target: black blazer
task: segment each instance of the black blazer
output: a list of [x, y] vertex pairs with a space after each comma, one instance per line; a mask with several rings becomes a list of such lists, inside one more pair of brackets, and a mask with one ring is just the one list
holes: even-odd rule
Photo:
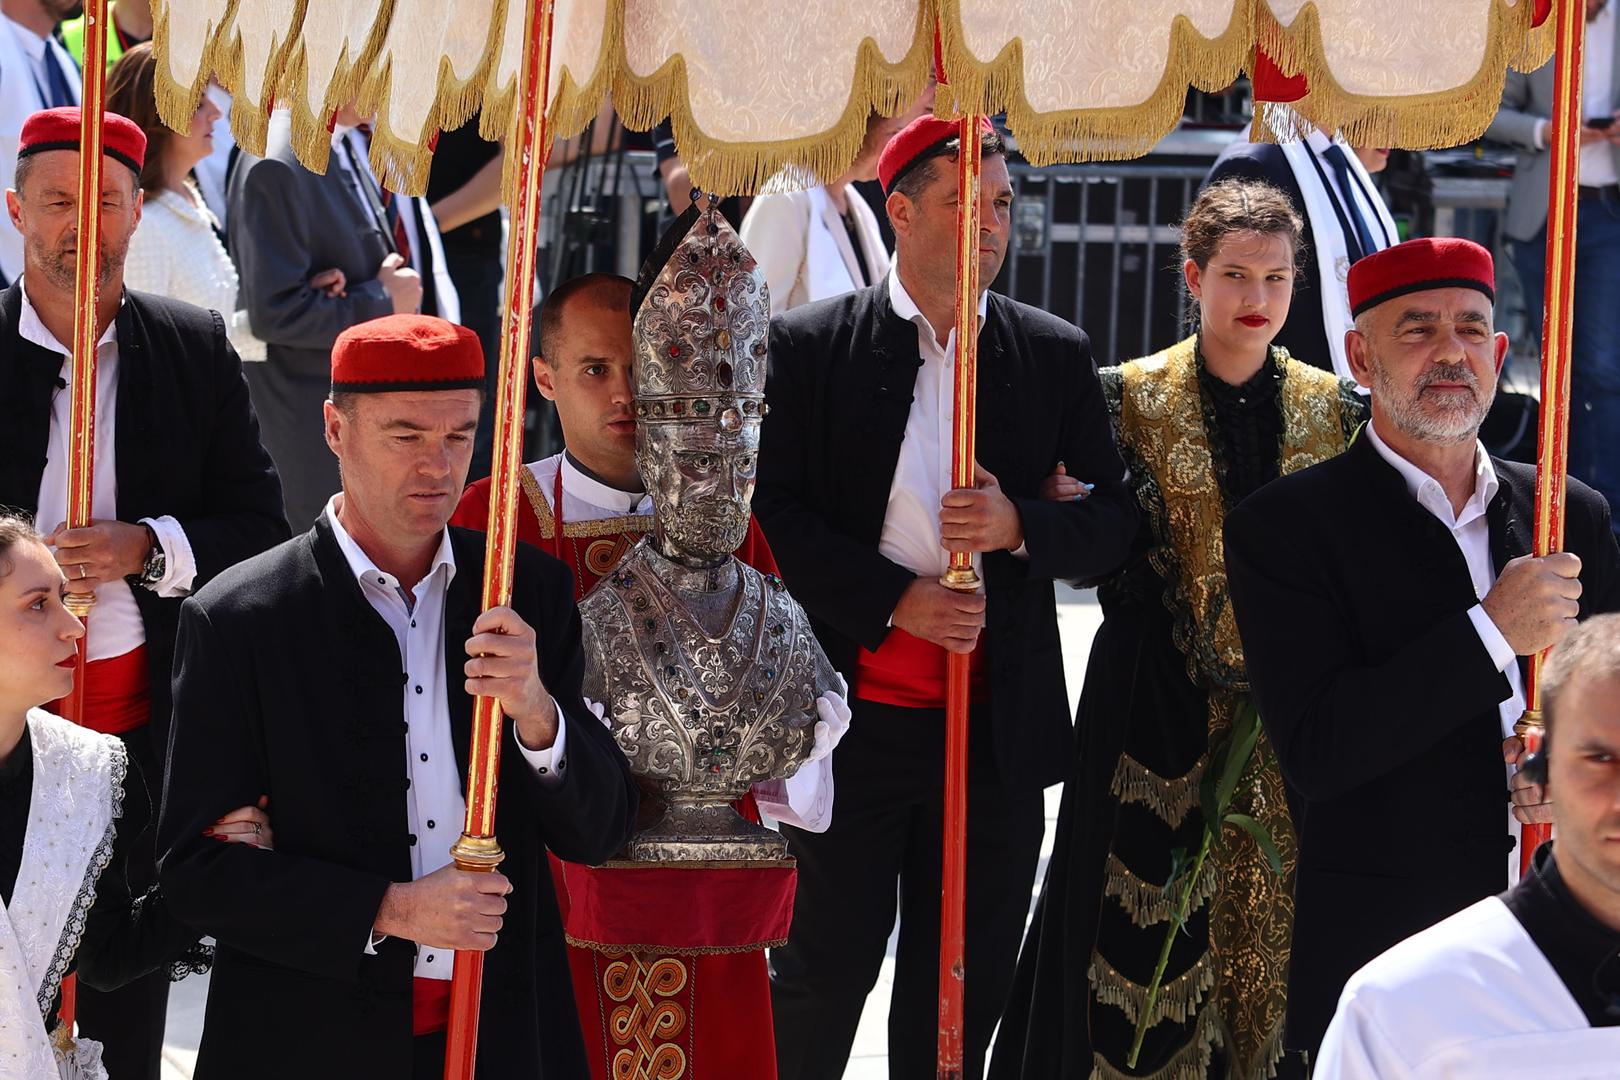
[[[324, 514], [311, 531], [229, 571], [183, 605], [169, 769], [158, 834], [162, 884], [174, 913], [219, 941], [196, 1074], [201, 1079], [404, 1077], [411, 1071], [412, 943], [391, 938], [362, 954], [386, 886], [411, 879], [400, 655], [393, 634], [363, 596]], [[478, 1061], [480, 1078], [588, 1076], [546, 849], [569, 861], [601, 863], [628, 839], [638, 801], [627, 763], [607, 730], [583, 706], [581, 630], [568, 569], [538, 550], [518, 545], [512, 606], [537, 632], [543, 680], [560, 705], [568, 726], [567, 775], [559, 786], [544, 787], [518, 750], [510, 721], [504, 727], [496, 827], [513, 889], [499, 942], [486, 956]], [[457, 570], [446, 599], [444, 641], [452, 735], [464, 785], [474, 704], [457, 677], [480, 605], [483, 534], [450, 529]], [[276, 836], [273, 853], [210, 841], [200, 830], [226, 810], [252, 801], [267, 793]], [[255, 1016], [258, 1037], [241, 1029], [247, 1015]], [[442, 842], [454, 841], [460, 823], [451, 823]]]
[[[1283, 191], [1305, 224], [1305, 246], [1297, 253], [1295, 283], [1289, 316], [1274, 342], [1302, 362], [1331, 371], [1333, 363], [1323, 319], [1321, 286], [1315, 252], [1318, 226], [1309, 216], [1301, 189], [1281, 148], [1273, 144], [1259, 144], [1238, 140], [1230, 145], [1219, 155], [1205, 181], [1206, 186], [1226, 179], [1239, 178], [1265, 181]], [[1335, 220], [1322, 227], [1339, 228]]]
[[[997, 551], [984, 555], [991, 695], [998, 766], [1006, 783], [1039, 787], [1062, 781], [1072, 758], [1071, 704], [1065, 688], [1052, 581], [1106, 575], [1125, 560], [1136, 525], [1135, 502], [1127, 488], [1086, 336], [1074, 325], [991, 292], [979, 345], [977, 457], [1019, 507], [1029, 559]], [[790, 590], [807, 611], [833, 665], [853, 679], [859, 647], [878, 649], [899, 596], [916, 575], [879, 554], [878, 546], [920, 359], [916, 326], [892, 311], [887, 281], [861, 291], [796, 308], [773, 321], [770, 342], [769, 417], [763, 426], [757, 490], [753, 504]], [[1037, 487], [1061, 460], [1069, 474], [1097, 484], [1083, 503], [1041, 501]]]
[[[115, 323], [119, 354], [115, 445], [118, 519], [127, 522], [170, 514], [180, 522], [197, 562], [194, 591], [229, 567], [287, 538], [279, 480], [269, 454], [263, 447], [239, 361], [217, 313], [148, 294], [127, 291]], [[46, 459], [52, 399], [62, 367], [62, 356], [23, 340], [18, 330], [22, 301], [20, 284], [0, 292], [0, 504], [35, 514]], [[165, 599], [138, 584], [133, 590], [147, 638], [150, 665], [153, 744], [161, 755], [168, 724], [171, 662], [181, 598]], [[58, 522], [37, 522], [46, 531]]]
[[[1273, 482], [1230, 511], [1224, 528], [1230, 592], [1258, 707], [1283, 772], [1300, 846], [1286, 1036], [1288, 1047], [1315, 1052], [1349, 975], [1389, 946], [1482, 898], [1502, 891], [1510, 846], [1499, 703], [1511, 693], [1466, 614], [1478, 600], [1461, 551], [1445, 526], [1410, 495], [1400, 474], [1381, 457], [1364, 432], [1342, 456]], [[1569, 480], [1566, 548], [1583, 559], [1581, 616], [1620, 609], [1620, 559], [1603, 497], [1574, 479]], [[1496, 571], [1532, 547], [1534, 469], [1493, 458], [1501, 487], [1487, 509], [1491, 554]]]

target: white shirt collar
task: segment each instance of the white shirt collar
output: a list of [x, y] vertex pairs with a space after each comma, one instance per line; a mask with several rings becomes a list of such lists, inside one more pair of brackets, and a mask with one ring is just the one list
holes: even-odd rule
[[[23, 297], [18, 326], [19, 336], [33, 344], [58, 354], [71, 357], [72, 349], [58, 341], [52, 332], [46, 328], [29, 298], [25, 276], [18, 283]], [[116, 341], [116, 318], [108, 324], [97, 344], [98, 349]], [[124, 302], [121, 296], [120, 308]]]
[[[364, 584], [380, 584], [397, 590], [403, 587], [397, 578], [378, 567], [375, 562], [348, 533], [341, 522], [338, 512], [338, 500], [343, 497], [341, 492], [330, 497], [324, 511], [332, 525], [335, 537], [348, 565], [358, 581]], [[456, 566], [447, 528], [441, 532], [441, 541], [429, 570], [422, 580], [430, 580], [443, 566], [446, 587], [453, 580]], [[421, 582], [409, 586], [413, 594]]]
[[651, 497], [646, 492], [631, 492], [613, 487], [589, 476], [575, 465], [566, 452], [561, 455], [562, 484], [566, 492], [594, 506], [614, 509], [619, 512], [632, 513]]
[[47, 45], [45, 38], [35, 32], [30, 28], [7, 16], [7, 20], [15, 30], [17, 38], [23, 49], [34, 62], [38, 63], [44, 58]]
[[1373, 422], [1368, 422], [1364, 430], [1378, 454], [1400, 474], [1410, 495], [1421, 505], [1452, 526], [1457, 527], [1484, 513], [1499, 488], [1499, 481], [1488, 453], [1476, 439], [1475, 446], [1475, 483], [1473, 493], [1460, 514], [1455, 514], [1440, 482], [1399, 454], [1380, 437]]
[[[898, 272], [899, 262], [897, 257], [891, 264], [888, 279], [888, 284], [891, 307], [901, 317], [923, 328], [937, 340], [937, 333], [903, 285]], [[986, 316], [988, 288], [980, 291], [978, 302], [978, 316], [981, 329]]]

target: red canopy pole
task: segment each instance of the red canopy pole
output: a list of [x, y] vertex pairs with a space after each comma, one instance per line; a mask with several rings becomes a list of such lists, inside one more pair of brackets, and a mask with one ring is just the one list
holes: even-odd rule
[[[1542, 363], [1541, 403], [1534, 520], [1534, 554], [1541, 557], [1564, 548], [1567, 457], [1577, 224], [1579, 137], [1583, 121], [1582, 62], [1586, 21], [1584, 0], [1554, 0], [1556, 23], [1554, 107], [1548, 141], [1550, 161]], [[1526, 692], [1527, 710], [1515, 728], [1532, 751], [1540, 748], [1544, 734], [1540, 696], [1540, 674], [1545, 653], [1531, 657]], [[1521, 874], [1528, 870], [1534, 850], [1551, 836], [1551, 825], [1524, 825], [1521, 840]]]
[[[496, 406], [492, 491], [488, 522], [482, 600], [484, 609], [507, 604], [511, 597], [528, 365], [540, 199], [544, 164], [550, 148], [547, 113], [551, 42], [555, 0], [534, 0], [525, 12], [524, 53], [518, 92], [520, 111], [506, 149], [516, 163], [518, 182], [510, 209], [510, 234], [506, 273], [506, 294]], [[504, 857], [494, 832], [503, 713], [495, 698], [477, 697], [472, 731], [464, 832], [450, 851], [458, 870], [492, 872]], [[474, 1074], [484, 953], [458, 950], [454, 961], [445, 1070], [446, 1080], [471, 1080]]]
[[[948, 656], [943, 823], [942, 888], [937, 1075], [941, 1080], [960, 1080], [963, 1074], [965, 897], [968, 729], [970, 701], [969, 655], [951, 652]], [[958, 167], [959, 215], [957, 243], [956, 354], [955, 358], [952, 481], [954, 488], [974, 488], [979, 276], [980, 115], [966, 112], [960, 120]], [[967, 592], [977, 591], [981, 583], [969, 553], [952, 553], [950, 567], [942, 581], [947, 587]]]
[[[94, 452], [100, 256], [99, 232], [103, 166], [102, 135], [105, 92], [107, 0], [86, 0], [80, 147], [74, 327], [70, 382], [68, 489], [66, 523], [69, 528], [84, 528], [93, 520]], [[75, 659], [73, 690], [60, 706], [66, 719], [82, 724], [86, 679], [87, 635], [79, 637]], [[59, 1014], [65, 1034], [71, 1036], [76, 1009], [76, 982], [71, 977], [63, 980]], [[96, 600], [95, 594], [68, 594], [66, 605], [80, 620], [87, 620]]]

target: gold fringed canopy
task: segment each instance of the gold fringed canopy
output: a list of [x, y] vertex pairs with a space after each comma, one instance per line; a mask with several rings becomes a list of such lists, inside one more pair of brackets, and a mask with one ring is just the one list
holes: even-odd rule
[[[549, 95], [552, 132], [575, 135], [599, 112], [608, 94], [627, 125], [642, 130], [668, 117], [696, 184], [719, 193], [753, 192], [786, 167], [817, 176], [836, 175], [855, 157], [871, 111], [893, 113], [924, 87], [933, 64], [935, 32], [956, 107], [1005, 114], [1025, 156], [1036, 163], [1138, 157], [1176, 126], [1189, 86], [1218, 90], [1255, 65], [1258, 47], [1280, 77], [1303, 76], [1309, 91], [1270, 118], [1273, 133], [1312, 123], [1342, 129], [1353, 142], [1420, 148], [1463, 143], [1481, 134], [1495, 111], [1506, 67], [1530, 70], [1550, 56], [1550, 29], [1533, 27], [1532, 0], [948, 0], [557, 0]], [[233, 128], [245, 150], [262, 152], [270, 109], [290, 108], [296, 152], [310, 169], [325, 170], [330, 116], [347, 101], [376, 114], [373, 162], [391, 188], [421, 192], [435, 136], [482, 110], [485, 136], [503, 136], [514, 113], [524, 0], [155, 0], [159, 108], [165, 120], [183, 128], [210, 76], [234, 93]]]

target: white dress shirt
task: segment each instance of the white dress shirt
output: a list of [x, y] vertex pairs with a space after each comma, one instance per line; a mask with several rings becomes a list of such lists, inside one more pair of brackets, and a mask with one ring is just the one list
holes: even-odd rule
[[[47, 534], [67, 518], [72, 367], [71, 352], [44, 326], [30, 300], [24, 282], [18, 333], [25, 340], [62, 356], [60, 383], [52, 398], [46, 462], [40, 484], [35, 524]], [[119, 361], [115, 320], [98, 341], [93, 470], [92, 519], [109, 520], [118, 518], [116, 454], [117, 387]], [[121, 656], [145, 643], [144, 627], [130, 584], [122, 579], [103, 583], [96, 591], [96, 604], [87, 622], [86, 647], [89, 661]], [[181, 524], [170, 515], [139, 520], [153, 529], [166, 560], [165, 575], [151, 588], [161, 597], [180, 597], [189, 594], [196, 574], [195, 557]]]
[[563, 512], [561, 516], [565, 525], [624, 516], [650, 516], [653, 512], [651, 496], [645, 492], [623, 491], [589, 476], [575, 465], [564, 452], [526, 464], [555, 519], [554, 493], [559, 468], [562, 472], [563, 490]]
[[[462, 676], [459, 667], [453, 675], [447, 671], [443, 620], [446, 594], [457, 569], [447, 530], [443, 535], [427, 575], [407, 590], [395, 576], [382, 570], [349, 535], [339, 519], [341, 494], [331, 497], [325, 510], [340, 548], [367, 601], [394, 633], [406, 679], [402, 691], [404, 717], [407, 727], [407, 805], [413, 881], [450, 864], [450, 847], [459, 839], [465, 820], [465, 797], [451, 737], [448, 694], [461, 691]], [[557, 736], [551, 748], [535, 752], [517, 742], [518, 749], [539, 775], [542, 783], [560, 783], [566, 771], [566, 722], [559, 707]], [[414, 977], [450, 979], [454, 952], [418, 945]], [[381, 938], [374, 937], [365, 948], [368, 953]]]
[[[45, 65], [52, 62], [60, 69], [76, 101], [82, 91], [79, 71], [70, 54], [54, 39], [41, 36], [8, 17], [0, 16], [0, 192], [13, 186], [22, 125], [28, 116], [45, 107], [44, 93], [49, 84]], [[21, 276], [24, 266], [22, 238], [5, 214], [0, 212], [0, 273], [8, 283]]]
[[[1376, 451], [1399, 472], [1413, 498], [1448, 528], [1464, 557], [1477, 597], [1483, 600], [1498, 578], [1490, 555], [1487, 510], [1500, 485], [1487, 451], [1476, 442], [1475, 490], [1461, 512], [1454, 515], [1450, 501], [1439, 482], [1397, 453], [1378, 435], [1373, 422], [1364, 428]], [[1503, 739], [1511, 736], [1526, 707], [1525, 687], [1514, 650], [1480, 603], [1468, 609], [1468, 616], [1497, 669], [1507, 677], [1511, 693], [1499, 705]], [[1517, 881], [1519, 860], [1517, 842], [1522, 828], [1508, 810], [1509, 830], [1516, 842], [1509, 856], [1509, 882]], [[1507, 766], [1509, 778], [1515, 767]]]
[[[916, 325], [922, 365], [916, 375], [912, 400], [890, 490], [884, 522], [878, 543], [881, 555], [925, 578], [942, 576], [949, 568], [950, 554], [942, 545], [939, 518], [942, 497], [955, 486], [952, 482], [952, 435], [954, 424], [955, 363], [957, 332], [953, 327], [942, 347], [934, 328], [901, 283], [897, 260], [891, 267], [887, 282], [893, 312]], [[982, 333], [987, 307], [987, 293], [981, 293], [978, 306], [978, 329]], [[982, 578], [982, 555], [973, 555], [973, 565]]]

